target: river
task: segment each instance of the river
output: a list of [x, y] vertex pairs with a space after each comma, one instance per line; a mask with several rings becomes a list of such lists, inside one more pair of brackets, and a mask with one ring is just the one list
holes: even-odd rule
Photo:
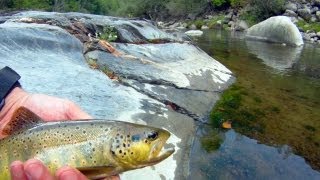
[[271, 44], [263, 42], [249, 41], [245, 40], [243, 32], [233, 32], [210, 30], [204, 32], [203, 36], [195, 39], [196, 44], [214, 58], [229, 68], [237, 77], [236, 85], [241, 87], [247, 92], [241, 105], [247, 107], [255, 107], [262, 115], [255, 123], [261, 127], [259, 131], [237, 127], [228, 131], [219, 131], [222, 142], [218, 149], [212, 152], [205, 151], [200, 143], [202, 137], [210, 135], [212, 128], [206, 125], [199, 126], [191, 155], [190, 170], [191, 168], [190, 180], [196, 177], [199, 179], [320, 179], [320, 60], [320, 46], [306, 43], [303, 47], [292, 47], [279, 44]]

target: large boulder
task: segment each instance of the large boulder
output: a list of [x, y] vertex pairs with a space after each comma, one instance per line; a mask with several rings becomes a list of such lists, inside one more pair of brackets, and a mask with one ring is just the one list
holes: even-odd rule
[[253, 26], [247, 30], [246, 37], [249, 39], [265, 41], [279, 43], [285, 43], [289, 45], [297, 46], [304, 45], [303, 41], [302, 36], [297, 27], [288, 17], [284, 16], [276, 16], [268, 19]]

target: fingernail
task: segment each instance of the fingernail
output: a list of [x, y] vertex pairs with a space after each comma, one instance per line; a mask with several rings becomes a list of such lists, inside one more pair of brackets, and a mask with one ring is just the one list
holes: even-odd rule
[[12, 164], [10, 169], [12, 177], [12, 179], [22, 179], [24, 178], [23, 167], [21, 164]]
[[59, 176], [59, 180], [78, 180], [79, 178], [78, 179], [78, 174], [75, 172], [69, 170], [69, 171], [62, 172]]
[[43, 173], [44, 172], [43, 167], [42, 165], [36, 162], [34, 163], [28, 164], [25, 169], [28, 180], [33, 180], [40, 179]]

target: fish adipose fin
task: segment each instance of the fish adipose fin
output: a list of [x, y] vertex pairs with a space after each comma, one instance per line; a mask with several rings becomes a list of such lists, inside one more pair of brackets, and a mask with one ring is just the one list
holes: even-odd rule
[[13, 115], [10, 122], [7, 124], [6, 125], [3, 130], [3, 134], [7, 135], [11, 135], [26, 128], [30, 128], [35, 126], [40, 123], [44, 122], [41, 118], [28, 109], [24, 107], [19, 107], [13, 114]]
[[96, 167], [83, 167], [77, 168], [80, 172], [90, 179], [101, 179], [109, 176], [115, 174], [117, 174], [117, 172], [115, 172], [116, 168], [115, 166], [98, 166]]

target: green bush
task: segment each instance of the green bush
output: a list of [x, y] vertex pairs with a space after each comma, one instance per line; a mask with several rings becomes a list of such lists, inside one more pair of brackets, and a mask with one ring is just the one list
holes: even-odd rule
[[248, 0], [230, 0], [230, 4], [231, 6], [236, 8], [240, 7], [244, 7], [246, 5], [247, 1]]
[[220, 7], [228, 2], [227, 0], [213, 0], [211, 1], [214, 7]]
[[260, 21], [264, 20], [272, 16], [279, 15], [283, 11], [284, 3], [285, 5], [285, 0], [251, 0], [250, 5], [251, 3], [252, 8], [251, 12], [256, 19]]

